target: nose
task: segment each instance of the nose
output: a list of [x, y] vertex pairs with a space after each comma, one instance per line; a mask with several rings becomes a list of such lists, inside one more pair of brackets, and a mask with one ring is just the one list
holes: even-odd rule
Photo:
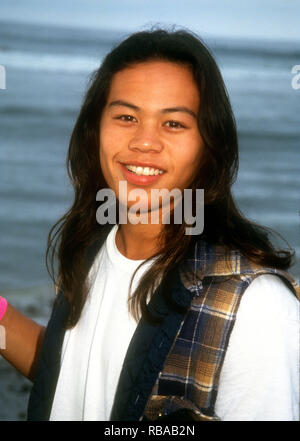
[[134, 135], [129, 142], [128, 146], [130, 150], [137, 151], [137, 150], [145, 152], [151, 151], [156, 152], [161, 152], [163, 148], [163, 144], [160, 138], [157, 128], [148, 126], [144, 126], [140, 125], [137, 129]]

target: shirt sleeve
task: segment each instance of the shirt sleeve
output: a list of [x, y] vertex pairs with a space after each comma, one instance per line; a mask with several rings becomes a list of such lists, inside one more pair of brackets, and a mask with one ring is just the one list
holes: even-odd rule
[[299, 421], [299, 302], [296, 297], [278, 276], [268, 274], [259, 276], [255, 279], [244, 292], [237, 314], [235, 324], [232, 331], [220, 376], [219, 386], [215, 409], [217, 415], [224, 421]]

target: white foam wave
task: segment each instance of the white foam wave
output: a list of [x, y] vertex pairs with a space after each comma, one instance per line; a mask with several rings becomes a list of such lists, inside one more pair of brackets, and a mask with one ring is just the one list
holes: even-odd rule
[[239, 80], [246, 83], [247, 86], [257, 81], [257, 80], [270, 82], [269, 83], [274, 86], [273, 82], [282, 80], [285, 81], [291, 81], [292, 77], [291, 72], [291, 67], [287, 62], [286, 66], [277, 66], [279, 67], [267, 66], [264, 67], [260, 66], [255, 66], [251, 67], [246, 65], [244, 66], [224, 66], [220, 69], [226, 81], [234, 81]]
[[61, 72], [76, 73], [87, 73], [97, 69], [101, 61], [97, 58], [90, 56], [77, 56], [65, 54], [48, 54], [13, 51], [0, 51], [0, 64], [8, 68], [36, 71]]
[[[0, 64], [8, 68], [10, 67], [18, 69], [41, 71], [79, 73], [86, 73], [97, 69], [101, 62], [101, 58], [90, 56], [63, 54], [40, 53], [16, 51], [6, 51], [0, 50]], [[252, 66], [240, 64], [234, 65], [225, 63], [220, 67], [226, 81], [234, 81], [239, 80], [244, 81], [263, 80], [267, 80], [271, 82], [275, 80], [285, 80], [291, 76], [290, 68], [289, 64], [282, 66], [259, 66], [261, 65]]]

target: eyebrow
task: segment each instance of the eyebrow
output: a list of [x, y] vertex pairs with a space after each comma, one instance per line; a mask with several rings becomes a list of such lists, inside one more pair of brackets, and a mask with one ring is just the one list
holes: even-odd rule
[[[186, 113], [190, 115], [194, 118], [197, 119], [197, 115], [192, 110], [187, 107], [183, 106], [175, 106], [177, 107], [166, 108], [161, 110], [162, 115], [163, 114], [175, 112], [182, 112]], [[108, 107], [110, 108], [114, 106], [123, 106], [128, 107], [134, 110], [138, 111], [142, 110], [137, 106], [132, 104], [126, 101], [120, 100], [115, 100], [110, 103]]]

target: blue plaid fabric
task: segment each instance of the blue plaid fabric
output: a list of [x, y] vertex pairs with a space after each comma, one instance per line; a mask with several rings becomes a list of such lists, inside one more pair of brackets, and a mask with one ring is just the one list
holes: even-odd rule
[[227, 256], [223, 247], [210, 245], [204, 241], [200, 241], [195, 245], [194, 256], [186, 260], [180, 271], [180, 275], [183, 285], [194, 294], [189, 310], [181, 324], [162, 370], [159, 374], [147, 403], [143, 416], [150, 420], [157, 420], [183, 409], [188, 410], [191, 419], [200, 420], [219, 420], [214, 410], [218, 387], [220, 373], [242, 295], [254, 278], [262, 274], [274, 274], [282, 278], [298, 298], [300, 298], [300, 289], [296, 282], [287, 272], [271, 268], [264, 268], [251, 262], [236, 251], [230, 251]]

